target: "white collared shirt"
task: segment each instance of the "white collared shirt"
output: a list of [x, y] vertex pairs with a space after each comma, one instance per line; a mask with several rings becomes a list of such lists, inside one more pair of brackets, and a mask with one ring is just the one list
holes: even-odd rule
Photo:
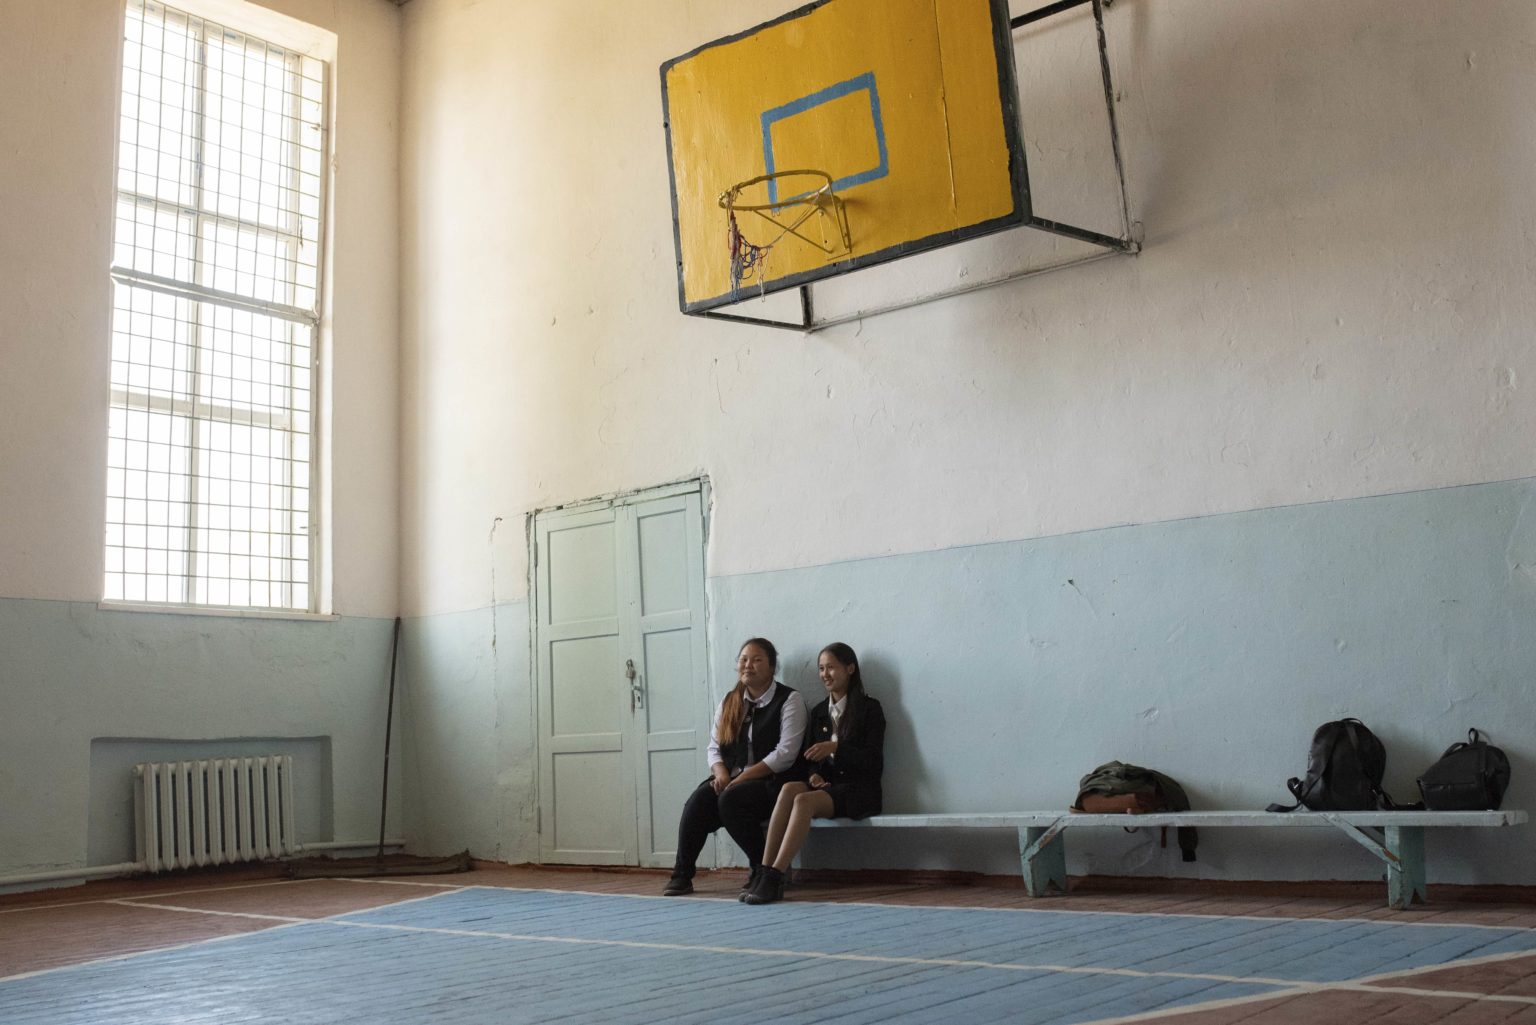
[[[799, 691], [792, 691], [782, 707], [779, 742], [772, 752], [760, 759], [774, 773], [784, 772], [792, 766], [798, 756], [806, 725], [807, 710]], [[707, 752], [708, 763], [710, 767], [723, 762], [718, 738], [722, 704], [716, 709]], [[772, 698], [774, 687], [770, 685], [757, 700], [747, 699], [747, 703], [757, 708], [765, 707]], [[747, 738], [751, 741], [751, 719], [749, 715], [746, 725], [748, 731]]]
[[838, 728], [846, 709], [847, 699], [846, 693], [843, 698], [834, 703], [829, 704], [829, 711], [832, 722], [832, 731], [829, 739], [835, 743], [838, 739]]

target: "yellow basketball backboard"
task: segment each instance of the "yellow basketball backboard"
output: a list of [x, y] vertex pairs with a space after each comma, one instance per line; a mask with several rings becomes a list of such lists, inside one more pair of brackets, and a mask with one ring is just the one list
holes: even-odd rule
[[[687, 313], [700, 312], [1021, 224], [1031, 216], [1018, 124], [1012, 47], [1007, 0], [820, 0], [768, 23], [708, 44], [661, 66], [670, 166], [681, 308]], [[769, 175], [740, 201], [788, 211], [781, 220], [792, 221], [798, 178], [772, 176], [797, 169], [825, 172], [846, 216], [847, 234], [839, 239], [818, 211], [797, 229], [817, 237], [781, 233], [766, 218], [740, 219], [740, 232], [752, 244], [774, 243], [747, 281], [733, 274], [728, 218], [721, 196], [743, 181]]]

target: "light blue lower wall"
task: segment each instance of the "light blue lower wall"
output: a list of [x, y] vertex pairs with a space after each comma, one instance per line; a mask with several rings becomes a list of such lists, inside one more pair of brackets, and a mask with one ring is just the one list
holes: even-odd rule
[[406, 765], [407, 837], [414, 852], [446, 855], [467, 848], [477, 857], [512, 863], [535, 861], [538, 850], [536, 827], [536, 744], [530, 667], [529, 604], [522, 600], [479, 610], [407, 619], [403, 627], [401, 664], [402, 754]]
[[[1184, 781], [1197, 808], [1257, 808], [1286, 798], [1284, 780], [1303, 771], [1312, 728], [1341, 715], [1361, 716], [1389, 748], [1388, 788], [1411, 801], [1416, 775], [1472, 725], [1489, 730], [1515, 763], [1507, 807], [1530, 808], [1536, 796], [1536, 480], [1509, 482], [1227, 515], [709, 580], [711, 656], [716, 695], [725, 693], [737, 644], [759, 633], [781, 646], [783, 679], [817, 699], [814, 660], [822, 643], [844, 639], [860, 652], [871, 692], [884, 701], [890, 723], [886, 779], [889, 811], [979, 811], [1066, 807], [1085, 771], [1112, 758], [1152, 765]], [[526, 602], [407, 621], [403, 676], [411, 840], [426, 853], [468, 848], [477, 855], [517, 863], [537, 859], [535, 765]], [[1184, 865], [1154, 834], [1101, 832], [1072, 837], [1070, 871], [1217, 878], [1372, 878], [1379, 864], [1346, 837], [1308, 832], [1207, 832], [1196, 865]], [[1016, 873], [1016, 847], [1008, 835], [882, 833], [813, 835], [803, 864]], [[1531, 827], [1431, 837], [1430, 874], [1437, 881], [1536, 884]]]
[[[888, 810], [1001, 810], [1065, 805], [1083, 771], [1111, 757], [1151, 764], [1184, 780], [1199, 807], [1256, 807], [1284, 797], [1283, 779], [1302, 770], [1311, 728], [1343, 714], [1362, 716], [1388, 743], [1390, 790], [1411, 799], [1415, 775], [1470, 725], [1489, 729], [1515, 762], [1508, 807], [1532, 805], [1536, 709], [1536, 481], [1526, 480], [1142, 526], [709, 580], [715, 692], [723, 694], [738, 641], [759, 632], [781, 644], [785, 680], [815, 695], [814, 656], [822, 643], [842, 638], [861, 651], [870, 687], [888, 706]], [[106, 737], [202, 744], [221, 740], [329, 738], [332, 836], [347, 839], [376, 836], [389, 649], [388, 620], [276, 621], [102, 611], [92, 604], [0, 598], [0, 874], [73, 866], [108, 856], [90, 821], [102, 818], [91, 743]], [[535, 759], [527, 602], [406, 621], [402, 641], [393, 820], [423, 854], [468, 848], [478, 856], [519, 863], [537, 858]], [[1071, 871], [1243, 878], [1371, 877], [1379, 871], [1349, 840], [1308, 834], [1208, 834], [1197, 865], [1184, 866], [1151, 835], [1099, 833], [1074, 841]], [[804, 863], [1014, 872], [1013, 843], [1004, 835], [814, 835]], [[1529, 829], [1432, 839], [1431, 870], [1436, 880], [1536, 883]]]
[[[0, 598], [0, 876], [127, 860], [122, 819], [108, 808], [117, 799], [96, 791], [122, 788], [107, 770], [139, 747], [150, 755], [170, 748], [214, 754], [229, 740], [243, 752], [256, 739], [306, 750], [328, 746], [330, 764], [307, 774], [323, 792], [298, 794], [301, 842], [377, 838], [392, 622], [384, 619], [346, 618], [329, 621], [298, 621], [104, 611], [94, 604]], [[392, 817], [398, 827], [400, 800]]]
[[[1415, 800], [1414, 778], [1472, 725], [1489, 731], [1515, 764], [1506, 807], [1531, 808], [1536, 793], [1536, 480], [1519, 481], [1253, 512], [711, 580], [713, 660], [720, 681], [741, 638], [760, 633], [780, 644], [785, 682], [817, 692], [812, 663], [821, 644], [842, 639], [859, 650], [870, 690], [884, 702], [890, 722], [885, 780], [890, 812], [1064, 808], [1087, 770], [1111, 758], [1151, 765], [1184, 781], [1197, 808], [1258, 808], [1287, 797], [1283, 781], [1304, 771], [1311, 731], [1324, 720], [1357, 715], [1383, 738], [1389, 753], [1387, 786], [1400, 800]], [[1158, 850], [1156, 835], [1100, 832], [1073, 837], [1069, 867], [1075, 873], [1186, 875], [1225, 878], [1341, 878], [1378, 876], [1379, 865], [1347, 838], [1296, 832], [1207, 834], [1197, 865], [1182, 865], [1174, 845]], [[814, 835], [805, 864], [1017, 871], [1015, 848], [1007, 837], [881, 835]], [[1437, 880], [1536, 884], [1531, 828], [1431, 838], [1431, 874]]]

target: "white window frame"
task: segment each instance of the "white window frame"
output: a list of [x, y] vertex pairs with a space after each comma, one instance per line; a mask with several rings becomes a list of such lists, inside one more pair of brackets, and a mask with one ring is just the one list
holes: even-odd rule
[[[330, 361], [331, 251], [334, 180], [335, 60], [338, 40], [334, 33], [243, 0], [151, 0], [160, 5], [319, 62], [323, 67], [318, 249], [315, 271], [313, 309], [304, 309], [111, 266], [112, 289], [124, 284], [189, 300], [304, 323], [310, 328], [310, 376], [308, 579], [306, 608], [222, 605], [131, 599], [101, 599], [99, 608], [166, 613], [281, 619], [336, 619], [331, 607], [332, 545], [330, 535], [328, 369]], [[120, 27], [117, 83], [119, 116], [115, 119], [111, 190], [115, 203], [129, 195], [120, 189], [121, 144], [117, 136], [125, 94], [122, 79], [125, 33]], [[114, 386], [109, 394], [109, 407], [119, 406], [124, 389]], [[192, 529], [187, 527], [185, 551], [192, 553]], [[128, 1], [121, 4], [119, 26], [127, 18]], [[213, 404], [194, 398], [191, 404], [199, 409]]]

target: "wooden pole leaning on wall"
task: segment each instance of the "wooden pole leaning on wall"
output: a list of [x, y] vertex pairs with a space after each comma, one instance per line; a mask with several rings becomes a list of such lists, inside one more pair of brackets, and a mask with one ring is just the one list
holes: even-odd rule
[[400, 855], [385, 857], [390, 753], [402, 619], [398, 615], [394, 620], [392, 636], [381, 793], [379, 845], [373, 858], [345, 859], [315, 858], [289, 864], [286, 874], [291, 878], [356, 878], [456, 873], [471, 870], [472, 864], [468, 850], [447, 857], [435, 858]]

